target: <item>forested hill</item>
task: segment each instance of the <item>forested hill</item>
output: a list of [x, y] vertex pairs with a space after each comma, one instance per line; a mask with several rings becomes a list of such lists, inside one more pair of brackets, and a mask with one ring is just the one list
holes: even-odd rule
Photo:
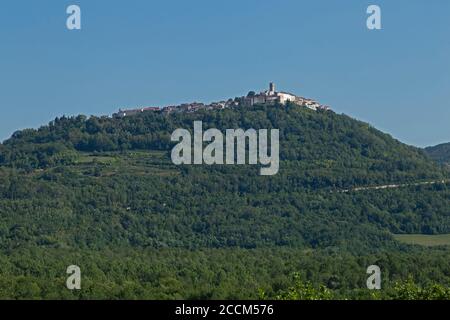
[[[355, 187], [428, 181], [442, 181], [444, 174], [420, 149], [407, 146], [365, 123], [329, 111], [317, 112], [293, 105], [282, 106], [242, 108], [167, 115], [151, 112], [119, 119], [90, 117], [60, 118], [37, 130], [25, 130], [16, 133], [0, 147], [0, 209], [2, 213], [1, 246], [8, 247], [26, 243], [76, 247], [85, 246], [99, 248], [112, 245], [143, 247], [239, 247], [250, 248], [272, 245], [280, 246], [321, 247], [337, 246], [358, 250], [394, 244], [389, 233], [450, 233], [449, 193], [445, 184], [412, 187], [390, 191], [372, 191], [344, 194], [339, 191]], [[193, 120], [202, 120], [205, 128], [229, 129], [234, 128], [280, 128], [280, 172], [274, 176], [260, 176], [257, 166], [174, 166], [170, 160], [170, 135], [177, 128], [193, 129]]]
[[[217, 128], [223, 131], [230, 128], [276, 128], [280, 129], [280, 142], [281, 176], [291, 175], [293, 170], [301, 185], [311, 187], [343, 187], [389, 183], [397, 183], [440, 178], [441, 171], [427, 159], [423, 151], [403, 144], [365, 123], [357, 121], [347, 116], [327, 111], [316, 112], [293, 105], [286, 106], [244, 108], [166, 115], [154, 111], [119, 119], [78, 116], [73, 118], [57, 118], [48, 125], [37, 130], [29, 129], [17, 132], [0, 147], [0, 165], [31, 171], [37, 169], [46, 169], [60, 165], [75, 165], [83, 152], [121, 152], [133, 150], [142, 150], [169, 151], [173, 145], [170, 141], [170, 135], [177, 128], [193, 129], [193, 120], [203, 120], [204, 129]], [[250, 169], [244, 171], [249, 174], [254, 171]]]
[[[396, 241], [393, 234], [450, 234], [450, 191], [443, 169], [419, 149], [407, 146], [365, 123], [328, 111], [314, 111], [293, 105], [284, 106], [241, 108], [166, 115], [156, 112], [148, 112], [119, 119], [90, 117], [58, 118], [42, 128], [18, 131], [0, 147], [0, 298], [167, 298], [216, 299], [257, 298], [260, 287], [271, 297], [292, 285], [292, 272], [300, 272], [305, 280], [326, 284], [347, 299], [353, 291], [365, 288], [367, 266], [375, 263], [388, 270], [390, 279], [405, 279], [411, 273], [419, 283], [426, 284], [431, 280], [449, 284], [449, 250], [412, 248]], [[194, 120], [203, 120], [204, 129], [280, 129], [280, 170], [276, 176], [261, 176], [257, 165], [174, 166], [170, 160], [171, 134], [177, 128], [192, 129]], [[78, 264], [83, 270], [83, 290], [70, 293], [65, 287], [66, 267], [72, 264]], [[399, 185], [394, 189], [353, 189], [357, 187]], [[389, 287], [388, 279], [383, 278], [383, 286]]]
[[440, 163], [446, 164], [450, 164], [450, 143], [445, 143], [436, 146], [425, 148], [425, 150], [431, 158], [432, 158]]

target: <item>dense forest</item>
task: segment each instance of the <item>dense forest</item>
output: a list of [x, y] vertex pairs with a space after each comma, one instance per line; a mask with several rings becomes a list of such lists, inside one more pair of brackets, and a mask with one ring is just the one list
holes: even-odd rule
[[[408, 298], [402, 292], [412, 292], [410, 297], [449, 298], [445, 290], [450, 284], [450, 251], [448, 247], [423, 247], [406, 245], [395, 240], [393, 234], [450, 234], [450, 203], [449, 172], [431, 160], [424, 150], [405, 145], [365, 123], [328, 111], [314, 111], [289, 104], [282, 105], [169, 114], [150, 112], [122, 118], [98, 117], [61, 117], [40, 128], [18, 131], [0, 146], [0, 298], [66, 299], [118, 298], [175, 299], [184, 298], [207, 299], [240, 298], [307, 298], [299, 291], [326, 292], [325, 298]], [[191, 165], [174, 166], [170, 160], [171, 134], [177, 128], [192, 129], [196, 120], [202, 120], [204, 128], [217, 128], [222, 131], [233, 128], [280, 129], [280, 172], [274, 176], [259, 176], [258, 166]], [[371, 264], [381, 265], [385, 289], [376, 295], [365, 289], [366, 269]], [[66, 266], [78, 264], [83, 271], [83, 290], [73, 292], [65, 288]], [[361, 189], [357, 188], [395, 184], [401, 187], [391, 189]], [[442, 293], [424, 296], [431, 289]]]
[[426, 148], [425, 149], [426, 153], [433, 159], [438, 162], [444, 164], [450, 164], [450, 143], [446, 143], [435, 146]]

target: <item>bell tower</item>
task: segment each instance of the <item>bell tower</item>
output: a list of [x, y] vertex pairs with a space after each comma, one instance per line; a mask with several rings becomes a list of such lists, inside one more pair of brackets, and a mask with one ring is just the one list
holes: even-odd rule
[[275, 92], [275, 84], [272, 82], [270, 82], [269, 87], [269, 92], [270, 94], [274, 94]]

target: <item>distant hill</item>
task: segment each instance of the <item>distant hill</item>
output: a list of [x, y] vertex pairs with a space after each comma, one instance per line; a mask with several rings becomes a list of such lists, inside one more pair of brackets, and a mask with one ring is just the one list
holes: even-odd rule
[[450, 143], [446, 143], [431, 147], [429, 147], [425, 148], [425, 150], [430, 157], [436, 161], [440, 162], [438, 163], [450, 164]]
[[[46, 290], [47, 277], [63, 269], [60, 261], [78, 261], [88, 263], [92, 277], [114, 281], [104, 288], [118, 288], [113, 292], [92, 290], [84, 295], [90, 297], [133, 297], [168, 298], [255, 297], [258, 288], [253, 286], [269, 287], [273, 291], [287, 286], [287, 273], [308, 266], [306, 277], [340, 284], [344, 288], [351, 288], [357, 283], [364, 284], [365, 268], [374, 262], [373, 253], [382, 261], [420, 276], [430, 265], [436, 280], [444, 280], [447, 266], [435, 261], [450, 261], [446, 257], [421, 263], [422, 252], [416, 253], [393, 238], [392, 234], [450, 234], [450, 192], [447, 173], [420, 149], [405, 145], [366, 123], [329, 111], [314, 111], [289, 103], [285, 106], [259, 106], [167, 114], [151, 111], [121, 118], [79, 116], [58, 118], [42, 128], [18, 131], [0, 146], [0, 259], [9, 271], [0, 282], [21, 286], [24, 264], [41, 261], [30, 276], [35, 287], [20, 292], [35, 292], [39, 296], [59, 297], [64, 294]], [[258, 166], [174, 166], [170, 160], [171, 134], [177, 128], [192, 129], [195, 120], [203, 121], [204, 128], [280, 129], [280, 172], [272, 177], [259, 176]], [[403, 187], [351, 191], [358, 187], [396, 185]], [[427, 251], [423, 257], [433, 259], [433, 252]], [[325, 274], [322, 268], [324, 261], [329, 261]], [[138, 257], [134, 260], [124, 259], [124, 255]], [[433, 184], [411, 185], [418, 182], [433, 182]], [[123, 292], [119, 283], [129, 285]], [[347, 267], [336, 262], [341, 257]], [[117, 272], [125, 267], [127, 275]], [[44, 251], [46, 259], [39, 259]], [[21, 254], [11, 255], [20, 249]]]

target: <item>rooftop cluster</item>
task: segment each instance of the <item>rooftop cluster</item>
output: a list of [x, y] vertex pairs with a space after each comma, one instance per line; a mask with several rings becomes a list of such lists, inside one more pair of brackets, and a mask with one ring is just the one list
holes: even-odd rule
[[313, 110], [329, 110], [331, 107], [325, 106], [314, 100], [302, 97], [286, 92], [277, 92], [274, 83], [270, 83], [268, 90], [257, 93], [251, 91], [245, 96], [207, 104], [197, 102], [185, 103], [179, 105], [160, 107], [144, 107], [128, 109], [119, 109], [118, 113], [113, 114], [114, 117], [123, 117], [149, 111], [168, 113], [181, 112], [194, 112], [203, 109], [209, 110], [229, 108], [239, 106], [250, 107], [254, 105], [271, 105], [280, 104], [285, 105], [288, 101]]

